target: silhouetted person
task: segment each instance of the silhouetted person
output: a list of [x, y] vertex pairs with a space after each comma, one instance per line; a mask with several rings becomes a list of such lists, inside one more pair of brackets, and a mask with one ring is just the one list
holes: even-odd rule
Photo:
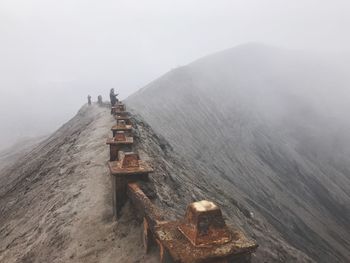
[[91, 96], [89, 94], [87, 98], [88, 98], [88, 105], [91, 105]]
[[98, 97], [98, 105], [101, 106], [102, 106], [103, 102], [102, 97], [100, 94]]
[[112, 88], [110, 91], [110, 97], [111, 105], [113, 108], [118, 101], [117, 96], [119, 95], [114, 93], [114, 89]]

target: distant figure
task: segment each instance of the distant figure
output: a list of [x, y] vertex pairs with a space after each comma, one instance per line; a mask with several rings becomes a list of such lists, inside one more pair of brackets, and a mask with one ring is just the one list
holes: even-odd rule
[[103, 102], [102, 97], [100, 94], [98, 97], [98, 105], [101, 106], [102, 106]]
[[91, 96], [89, 94], [87, 98], [88, 98], [88, 105], [91, 105]]
[[113, 87], [110, 91], [110, 97], [111, 105], [113, 108], [118, 101], [117, 96], [120, 94], [115, 94], [114, 91]]

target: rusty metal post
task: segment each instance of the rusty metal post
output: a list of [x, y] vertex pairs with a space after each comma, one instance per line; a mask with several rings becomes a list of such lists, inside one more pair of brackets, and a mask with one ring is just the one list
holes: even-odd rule
[[212, 202], [204, 200], [190, 204], [187, 208], [185, 216], [182, 220], [172, 221], [166, 221], [163, 211], [156, 207], [135, 182], [148, 179], [148, 174], [154, 171], [147, 163], [140, 160], [138, 154], [131, 152], [127, 152], [121, 151], [121, 147], [132, 144], [132, 137], [127, 134], [133, 130], [124, 103], [118, 102], [112, 110], [118, 123], [112, 129], [114, 138], [108, 140], [107, 142], [110, 146], [110, 158], [109, 167], [111, 176], [113, 192], [113, 212], [116, 218], [120, 217], [122, 208], [128, 198], [129, 198], [143, 220], [143, 241], [145, 253], [147, 253], [152, 244], [158, 244], [161, 263], [177, 262], [180, 263], [247, 263], [251, 262], [251, 254], [256, 250], [258, 246], [255, 241], [248, 239], [243, 232], [237, 229], [227, 226], [222, 216], [220, 208]]
[[123, 206], [126, 201], [126, 182], [125, 178], [121, 177], [111, 176], [113, 191], [113, 214], [116, 219], [120, 217], [120, 213]]
[[188, 206], [184, 219], [178, 221], [164, 222], [156, 227], [154, 235], [160, 244], [163, 252], [168, 252], [172, 259], [176, 262], [186, 263], [191, 262], [201, 263], [238, 262], [246, 263], [250, 262], [250, 256], [257, 248], [257, 244], [253, 241], [248, 239], [242, 232], [237, 229], [229, 228], [225, 223], [222, 217], [221, 211], [214, 203], [204, 200], [202, 201], [193, 203]]
[[126, 108], [125, 104], [124, 104], [120, 102], [117, 103], [117, 104], [111, 107], [111, 114], [115, 115], [116, 114], [124, 114], [128, 112], [126, 112]]
[[164, 215], [162, 211], [155, 206], [139, 187], [136, 183], [129, 183], [128, 186], [128, 196], [134, 206], [138, 212], [139, 216], [146, 219], [147, 221], [147, 225], [153, 232], [157, 224], [158, 226], [159, 222], [165, 221], [164, 220]]
[[121, 121], [117, 121], [117, 124], [113, 126], [112, 126], [111, 130], [113, 134], [113, 137], [115, 137], [118, 131], [123, 131], [129, 134], [133, 133], [132, 132], [132, 125], [127, 125], [125, 122], [125, 120], [119, 120]]
[[193, 203], [188, 206], [185, 217], [184, 222], [179, 227], [179, 229], [193, 245], [198, 247], [205, 246], [212, 244], [224, 244], [230, 242], [233, 238], [224, 221], [222, 216], [221, 211], [218, 206], [213, 203], [206, 200], [201, 200], [203, 201]]
[[121, 112], [126, 111], [126, 107], [125, 104], [121, 103], [123, 102], [118, 102], [118, 104], [116, 106], [116, 112]]
[[119, 113], [114, 116], [114, 117], [117, 121], [117, 122], [122, 120], [126, 122], [124, 123], [127, 125], [132, 125], [131, 120], [131, 118], [127, 115], [119, 114]]
[[108, 138], [106, 144], [110, 145], [110, 161], [113, 161], [118, 160], [118, 151], [121, 151], [128, 152], [132, 151], [133, 137], [129, 134], [124, 131], [116, 131], [114, 138]]
[[115, 217], [119, 219], [121, 210], [127, 199], [127, 184], [131, 182], [135, 182], [139, 180], [147, 180], [149, 172], [150, 173], [154, 171], [148, 164], [144, 162], [139, 158], [138, 154], [131, 152], [126, 153], [120, 153], [121, 158], [117, 161], [112, 161], [108, 163], [112, 179], [113, 189], [113, 209]]
[[192, 262], [203, 263], [221, 263], [225, 262], [228, 263], [235, 262], [246, 263], [250, 262], [251, 254], [255, 251], [257, 247], [256, 243], [246, 238], [241, 231], [227, 227], [222, 217], [221, 209], [213, 203], [205, 200], [193, 203], [188, 206], [184, 219], [177, 221], [166, 221], [163, 212], [156, 207], [143, 192], [136, 183], [129, 183], [127, 189], [128, 196], [136, 210], [143, 219], [143, 240], [145, 252], [148, 252], [150, 245], [154, 243], [158, 244], [161, 262], [175, 262], [188, 263]]

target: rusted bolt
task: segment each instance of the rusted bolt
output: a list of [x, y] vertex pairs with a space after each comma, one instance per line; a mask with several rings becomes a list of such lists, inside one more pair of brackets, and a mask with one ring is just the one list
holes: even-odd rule
[[119, 120], [116, 125], [114, 125], [111, 129], [113, 133], [113, 137], [115, 137], [118, 131], [123, 131], [127, 132], [128, 135], [131, 134], [132, 129], [132, 125], [129, 125], [125, 123], [125, 120]]
[[147, 180], [149, 173], [153, 172], [153, 170], [146, 162], [142, 161], [136, 153], [124, 153], [119, 150], [120, 156], [120, 161], [112, 161], [108, 163], [112, 180], [113, 192], [113, 204], [114, 214], [117, 219], [120, 215], [121, 210], [127, 198], [127, 184], [133, 182], [141, 180]]
[[125, 120], [119, 120], [118, 119], [117, 124], [119, 124], [120, 127], [125, 127], [126, 125]]
[[218, 262], [250, 262], [250, 255], [255, 251], [258, 246], [254, 241], [250, 240], [240, 231], [234, 228], [230, 228], [226, 225], [219, 207], [212, 202], [204, 200], [190, 204], [187, 209], [184, 219], [176, 221], [166, 221], [162, 222], [155, 227], [154, 235], [158, 243], [161, 244], [161, 257], [165, 251], [169, 253], [174, 262], [188, 263], [193, 262], [199, 263]]
[[115, 115], [115, 120], [116, 118], [117, 122], [121, 120], [124, 120], [126, 124], [130, 125], [131, 124], [131, 120], [129, 116], [128, 115], [123, 113], [124, 114], [119, 113]]
[[125, 135], [125, 132], [123, 131], [117, 131], [115, 138], [114, 136], [115, 141], [121, 142], [123, 141], [127, 141], [127, 139]]
[[107, 143], [110, 147], [110, 161], [114, 161], [118, 159], [118, 152], [121, 151], [131, 151], [132, 146], [133, 142], [133, 138], [131, 134], [124, 131], [115, 131], [115, 136], [112, 138], [107, 139], [106, 145]]
[[129, 152], [124, 154], [124, 157], [121, 162], [121, 168], [132, 168], [139, 167], [139, 155], [137, 153], [131, 152]]
[[123, 104], [117, 104], [116, 106], [117, 112], [120, 111], [126, 111], [126, 106]]
[[183, 223], [179, 227], [179, 229], [194, 246], [204, 246], [214, 244], [223, 244], [229, 242], [232, 238], [230, 232], [227, 228], [220, 209], [217, 205], [212, 202], [205, 200], [201, 201], [190, 204], [187, 208], [185, 217]]

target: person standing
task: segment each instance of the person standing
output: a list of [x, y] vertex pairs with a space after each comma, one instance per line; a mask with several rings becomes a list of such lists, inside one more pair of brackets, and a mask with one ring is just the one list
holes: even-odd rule
[[103, 102], [102, 97], [100, 94], [98, 97], [98, 105], [101, 106], [102, 106]]
[[89, 94], [87, 98], [88, 98], [88, 105], [91, 105], [91, 96]]
[[114, 108], [112, 108], [116, 106], [115, 105], [118, 101], [117, 96], [119, 95], [114, 93], [114, 89], [113, 88], [110, 90], [110, 94], [111, 108], [111, 114], [114, 114]]
[[116, 94], [114, 93], [114, 89], [113, 87], [110, 91], [110, 97], [111, 105], [113, 108], [118, 101], [117, 96], [120, 94]]

